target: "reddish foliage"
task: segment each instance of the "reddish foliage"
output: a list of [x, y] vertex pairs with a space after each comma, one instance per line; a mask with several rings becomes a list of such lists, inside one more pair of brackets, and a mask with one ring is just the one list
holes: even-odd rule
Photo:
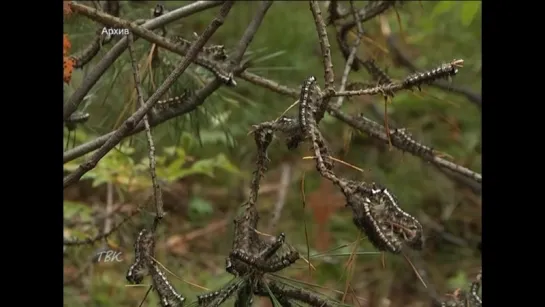
[[71, 48], [71, 43], [69, 39], [67, 34], [64, 34], [63, 39], [63, 80], [66, 84], [70, 82], [74, 64], [74, 60], [70, 57], [67, 56]]

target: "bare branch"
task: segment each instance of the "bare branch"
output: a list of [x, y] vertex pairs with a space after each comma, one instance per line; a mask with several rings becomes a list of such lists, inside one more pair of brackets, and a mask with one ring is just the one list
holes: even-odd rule
[[452, 77], [458, 72], [458, 67], [462, 67], [463, 63], [463, 60], [454, 60], [449, 63], [443, 64], [425, 72], [408, 75], [402, 82], [397, 83], [397, 82], [379, 85], [374, 87], [358, 90], [340, 92], [336, 92], [333, 96], [347, 96], [370, 95], [376, 95], [380, 94], [384, 96], [393, 96], [396, 91], [407, 90], [417, 86], [420, 90], [421, 84], [428, 84], [436, 80]]
[[109, 236], [115, 232], [124, 224], [128, 221], [134, 216], [140, 212], [139, 210], [136, 210], [126, 217], [118, 224], [111, 228], [109, 232], [105, 232], [93, 238], [89, 238], [84, 240], [64, 240], [63, 245], [68, 246], [89, 245], [93, 244], [103, 239], [105, 239]]
[[230, 59], [231, 65], [233, 68], [240, 63], [248, 46], [249, 46], [262, 22], [266, 13], [274, 1], [262, 1], [260, 6], [256, 12], [252, 20], [246, 29], [243, 35], [236, 48], [233, 52]]
[[[143, 120], [146, 132], [146, 136], [148, 144], [149, 169], [152, 182], [154, 200], [156, 211], [156, 222], [152, 228], [153, 232], [157, 225], [164, 216], [162, 190], [158, 182], [156, 174], [155, 148], [149, 122], [149, 115], [146, 114]], [[137, 96], [141, 108], [145, 108], [145, 103], [143, 97], [143, 93], [138, 65], [136, 61], [136, 57], [133, 45], [133, 36], [130, 32], [128, 36], [129, 44], [128, 46], [131, 63]]]
[[219, 12], [199, 38], [194, 42], [189, 50], [187, 55], [157, 90], [148, 100], [144, 106], [140, 108], [123, 123], [100, 149], [91, 156], [87, 161], [82, 164], [72, 173], [67, 176], [63, 181], [63, 185], [65, 188], [71, 184], [78, 181], [86, 172], [94, 168], [100, 159], [103, 157], [123, 139], [127, 135], [131, 132], [144, 116], [167, 90], [174, 83], [190, 64], [193, 59], [208, 40], [223, 23], [225, 18], [234, 4], [232, 1], [226, 1], [222, 6]]
[[[370, 1], [367, 5], [358, 12], [359, 18], [361, 22], [365, 22], [383, 13], [388, 9], [392, 7], [395, 3], [395, 1]], [[346, 22], [341, 25], [341, 27], [352, 28], [356, 23], [356, 19], [354, 19]], [[340, 19], [345, 17], [352, 12], [346, 12], [346, 14], [342, 14], [339, 18]]]
[[332, 92], [334, 89], [334, 76], [330, 45], [325, 24], [317, 1], [309, 1], [315, 24], [320, 44], [323, 59], [325, 88], [327, 92]]
[[[339, 91], [341, 92], [345, 90], [347, 81], [348, 80], [348, 76], [350, 72], [354, 61], [356, 57], [356, 51], [360, 44], [361, 38], [364, 34], [363, 29], [359, 16], [356, 12], [355, 7], [352, 0], [350, 2], [351, 10], [355, 20], [357, 20], [358, 34], [357, 38], [352, 47], [346, 62], [343, 75], [341, 81], [341, 85]], [[345, 98], [341, 96], [337, 100], [333, 106], [336, 108], [340, 108]]]
[[[391, 133], [391, 141], [393, 146], [397, 148], [408, 152], [423, 159], [424, 160], [440, 167], [443, 167], [451, 171], [462, 175], [475, 181], [475, 182], [482, 183], [482, 176], [478, 173], [439, 157], [435, 155], [430, 155], [421, 151], [416, 148], [412, 148], [407, 146], [402, 138], [399, 138], [398, 133]], [[359, 130], [368, 134], [373, 137], [388, 143], [389, 139], [386, 130], [383, 126], [361, 116], [357, 118], [346, 114], [338, 109], [329, 108], [330, 114], [342, 121]]]
[[[64, 105], [63, 112], [63, 119], [66, 120], [77, 108], [83, 99], [104, 73], [126, 49], [128, 45], [128, 40], [125, 36], [110, 50], [86, 77], [78, 88], [74, 92]], [[197, 1], [153, 19], [143, 24], [143, 27], [151, 30], [157, 28], [181, 18], [188, 16], [219, 5], [223, 3], [222, 1]], [[74, 2], [73, 1], [71, 6], [76, 12], [78, 6], [81, 7], [81, 5]]]

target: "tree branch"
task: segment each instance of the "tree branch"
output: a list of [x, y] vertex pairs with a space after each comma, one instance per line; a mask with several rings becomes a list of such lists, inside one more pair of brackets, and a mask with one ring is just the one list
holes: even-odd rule
[[[63, 110], [63, 120], [66, 120], [77, 108], [83, 99], [104, 73], [126, 49], [128, 45], [128, 40], [125, 36], [113, 47], [106, 54], [102, 59], [85, 78], [80, 86], [74, 92], [64, 105]], [[218, 1], [198, 1], [158, 17], [150, 20], [142, 25], [147, 29], [154, 29], [176, 20], [222, 4], [224, 2]], [[77, 12], [77, 8], [83, 5], [73, 2], [71, 6]]]
[[[203, 103], [205, 99], [215, 91], [221, 84], [219, 81], [215, 80], [208, 84], [202, 89], [196, 92], [194, 96], [190, 97], [188, 101], [178, 106], [164, 111], [151, 118], [150, 125], [153, 127], [170, 119], [190, 112]], [[233, 74], [238, 76], [245, 69], [239, 65], [240, 61], [253, 37], [261, 24], [265, 14], [273, 1], [264, 1], [262, 5], [258, 8], [254, 17], [248, 26], [232, 54], [230, 61], [233, 70]], [[66, 163], [95, 150], [101, 147], [116, 132], [110, 132], [91, 141], [65, 152], [63, 156], [63, 162]], [[125, 136], [129, 136], [140, 132], [144, 130], [144, 125], [140, 124], [131, 131]]]
[[[157, 225], [164, 216], [163, 203], [162, 190], [158, 182], [155, 169], [156, 168], [155, 153], [155, 148], [149, 122], [150, 115], [146, 114], [143, 120], [145, 128], [148, 145], [148, 150], [149, 168], [153, 189], [153, 193], [156, 212], [154, 227], [152, 227], [152, 231], [155, 231]], [[145, 108], [145, 102], [143, 98], [143, 93], [138, 65], [136, 61], [136, 57], [133, 45], [133, 34], [129, 33], [128, 37], [129, 43], [128, 47], [135, 86], [137, 93], [137, 98], [141, 108]]]
[[225, 18], [234, 4], [234, 1], [226, 1], [222, 6], [217, 16], [212, 21], [206, 29], [196, 41], [191, 46], [186, 57], [182, 59], [180, 63], [151, 97], [146, 102], [144, 106], [140, 108], [123, 123], [100, 149], [91, 156], [87, 161], [82, 164], [72, 173], [65, 177], [63, 184], [64, 188], [76, 182], [87, 172], [95, 167], [99, 160], [103, 157], [123, 139], [127, 135], [131, 132], [144, 116], [153, 106], [159, 99], [174, 83], [190, 64], [200, 50], [208, 40], [223, 23]]

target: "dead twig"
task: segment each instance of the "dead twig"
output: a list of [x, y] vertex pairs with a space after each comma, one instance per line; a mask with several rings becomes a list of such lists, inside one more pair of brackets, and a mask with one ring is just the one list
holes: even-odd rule
[[136, 210], [130, 214], [126, 217], [118, 224], [111, 228], [109, 232], [104, 232], [101, 234], [93, 238], [89, 238], [84, 240], [66, 240], [66, 238], [63, 242], [63, 245], [68, 246], [90, 245], [95, 243], [103, 239], [105, 239], [112, 234], [118, 230], [121, 226], [127, 222], [134, 216], [140, 212], [139, 210]]
[[[154, 202], [156, 210], [156, 215], [152, 229], [154, 232], [158, 224], [164, 216], [163, 203], [162, 190], [158, 182], [156, 174], [155, 148], [149, 120], [149, 115], [146, 114], [143, 120], [145, 128], [148, 146], [149, 169], [152, 182], [153, 190]], [[128, 36], [129, 43], [128, 47], [136, 90], [137, 92], [137, 98], [142, 109], [145, 105], [139, 70], [133, 45], [133, 36], [130, 32]]]
[[323, 98], [316, 111], [316, 119], [318, 123], [323, 117], [327, 108], [330, 97], [335, 93], [334, 84], [335, 79], [331, 55], [331, 49], [324, 20], [319, 6], [317, 1], [309, 1], [310, 7], [314, 20], [319, 40], [323, 60], [324, 72], [325, 91], [323, 94]]
[[[357, 21], [358, 35], [356, 40], [350, 51], [349, 55], [347, 59], [341, 81], [341, 85], [339, 89], [341, 92], [345, 90], [347, 81], [348, 81], [348, 76], [353, 66], [353, 63], [356, 57], [357, 48], [359, 47], [361, 39], [364, 33], [359, 16], [356, 12], [355, 7], [352, 0], [350, 2], [351, 10], [355, 20]], [[345, 98], [341, 96], [337, 100], [333, 106], [336, 108], [340, 108]]]
[[234, 4], [232, 1], [226, 1], [222, 6], [219, 13], [212, 21], [206, 29], [196, 41], [191, 46], [186, 57], [182, 60], [157, 90], [146, 102], [144, 106], [139, 108], [136, 112], [127, 119], [101, 147], [98, 151], [93, 154], [87, 161], [82, 164], [72, 173], [67, 176], [63, 181], [64, 188], [76, 182], [87, 172], [95, 167], [99, 160], [103, 157], [123, 139], [127, 135], [133, 130], [140, 121], [151, 109], [159, 99], [174, 83], [190, 64], [207, 41], [223, 23], [225, 18]]

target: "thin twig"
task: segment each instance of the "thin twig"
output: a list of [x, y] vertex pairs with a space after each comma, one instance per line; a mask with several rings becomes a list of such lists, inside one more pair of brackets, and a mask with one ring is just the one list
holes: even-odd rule
[[105, 239], [109, 236], [115, 232], [124, 224], [128, 221], [134, 216], [140, 212], [139, 210], [136, 210], [126, 217], [118, 224], [111, 228], [109, 232], [104, 232], [101, 234], [93, 238], [89, 238], [84, 240], [64, 240], [63, 245], [67, 246], [71, 246], [88, 245], [93, 244], [103, 239]]
[[112, 182], [108, 182], [107, 184], [106, 197], [106, 213], [105, 213], [107, 217], [104, 220], [104, 222], [103, 233], [107, 233], [110, 232], [112, 224], [111, 214], [113, 210], [114, 192], [114, 187]]
[[[353, 62], [354, 62], [357, 50], [360, 44], [361, 38], [364, 34], [363, 29], [359, 15], [356, 11], [353, 1], [350, 1], [351, 10], [355, 20], [357, 20], [358, 36], [352, 47], [349, 55], [346, 62], [343, 75], [342, 77], [341, 84], [339, 91], [344, 91], [346, 87], [347, 79], [348, 81], [348, 76], [351, 70]], [[336, 102], [334, 105], [335, 108], [339, 108], [343, 105], [344, 97], [340, 96], [342, 97], [338, 97]]]
[[[79, 87], [74, 92], [64, 105], [63, 110], [63, 120], [66, 120], [77, 108], [83, 99], [100, 78], [106, 71], [125, 50], [128, 45], [128, 40], [125, 36], [113, 47], [106, 54], [87, 76]], [[150, 20], [142, 25], [145, 29], [152, 30], [158, 28], [166, 24], [202, 11], [219, 5], [223, 3], [222, 1], [197, 1], [153, 19]], [[79, 4], [72, 2], [71, 8], [76, 11]]]
[[281, 216], [283, 208], [285, 204], [290, 182], [291, 182], [292, 168], [291, 164], [287, 163], [282, 163], [281, 168], [281, 177], [280, 182], [278, 186], [278, 193], [277, 200], [275, 204], [272, 218], [269, 221], [268, 229], [267, 233], [272, 233], [276, 227], [277, 224]]
[[[154, 200], [156, 211], [156, 215], [152, 231], [155, 231], [158, 224], [164, 216], [162, 190], [159, 185], [156, 174], [155, 148], [149, 120], [149, 115], [147, 114], [143, 118], [148, 146], [149, 169], [152, 182]], [[133, 45], [133, 36], [130, 32], [128, 36], [129, 43], [128, 48], [132, 67], [135, 86], [137, 93], [137, 98], [140, 104], [140, 107], [143, 108], [145, 104], [143, 94], [140, 78], [139, 70]]]
[[65, 177], [63, 184], [64, 188], [77, 181], [87, 172], [95, 167], [99, 160], [103, 157], [112, 149], [127, 135], [132, 131], [144, 116], [150, 111], [153, 106], [159, 99], [174, 83], [190, 64], [208, 40], [223, 23], [225, 18], [234, 4], [234, 1], [226, 1], [222, 6], [218, 15], [212, 21], [201, 35], [191, 46], [188, 51], [187, 55], [177, 66], [152, 96], [148, 99], [143, 107], [141, 107], [122, 124], [98, 151], [93, 154], [87, 161], [82, 164], [72, 173]]

